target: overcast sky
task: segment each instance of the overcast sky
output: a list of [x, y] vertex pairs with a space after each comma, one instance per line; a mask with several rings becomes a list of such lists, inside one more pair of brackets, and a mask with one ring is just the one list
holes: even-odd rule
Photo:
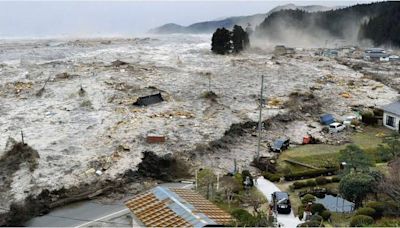
[[0, 38], [23, 37], [75, 37], [140, 35], [152, 28], [167, 23], [175, 23], [183, 25], [188, 25], [192, 23], [224, 17], [247, 15], [259, 13], [265, 13], [276, 6], [291, 3], [298, 5], [308, 5], [345, 6], [371, 1], [357, 1], [131, 1], [64, 1], [42, 2], [24, 1], [18, 2], [14, 1], [6, 2], [0, 1]]

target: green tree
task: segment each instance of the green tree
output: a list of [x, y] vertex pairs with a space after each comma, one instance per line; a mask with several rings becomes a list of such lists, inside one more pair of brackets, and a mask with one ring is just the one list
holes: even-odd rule
[[198, 191], [206, 196], [207, 199], [210, 199], [215, 191], [214, 185], [216, 184], [217, 180], [217, 178], [213, 171], [209, 169], [203, 169], [199, 171], [197, 177], [197, 183]]
[[213, 34], [212, 38], [211, 49], [214, 53], [219, 54], [228, 54], [232, 50], [231, 33], [230, 31], [224, 28], [218, 28]]
[[339, 156], [339, 161], [341, 162], [345, 162], [346, 164], [345, 169], [345, 173], [349, 173], [351, 170], [358, 171], [368, 171], [370, 166], [374, 165], [372, 161], [359, 146], [352, 144], [350, 145], [349, 145], [344, 149], [340, 151]]
[[245, 49], [249, 46], [249, 37], [246, 31], [244, 31], [242, 27], [237, 25], [236, 24], [233, 28], [232, 37], [233, 48], [233, 52], [237, 53]]
[[388, 136], [386, 137], [382, 140], [383, 144], [380, 144], [378, 148], [379, 151], [382, 157], [387, 157], [388, 153], [390, 156], [390, 158], [394, 158], [400, 155], [400, 134], [396, 132], [395, 132]]
[[342, 178], [339, 184], [339, 191], [342, 196], [346, 199], [355, 203], [355, 208], [362, 206], [362, 202], [369, 193], [374, 193], [374, 190], [377, 186], [376, 180], [371, 176], [365, 173], [350, 173]]
[[388, 174], [383, 178], [382, 179], [379, 190], [384, 193], [389, 197], [395, 202], [396, 202], [399, 208], [400, 208], [400, 171], [399, 173], [400, 167], [400, 159], [399, 157], [395, 159], [388, 165], [389, 167]]

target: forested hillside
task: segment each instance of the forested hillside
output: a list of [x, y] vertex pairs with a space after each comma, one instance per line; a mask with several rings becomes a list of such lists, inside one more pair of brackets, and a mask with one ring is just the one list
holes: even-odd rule
[[400, 2], [396, 2], [392, 6], [385, 10], [377, 16], [362, 25], [360, 31], [360, 37], [365, 37], [371, 39], [375, 45], [381, 45], [386, 44], [391, 45], [400, 46]]
[[392, 45], [400, 46], [398, 33], [400, 26], [400, 2], [378, 2], [380, 3], [362, 4], [340, 9], [323, 12], [317, 12], [311, 13], [299, 10], [286, 10], [273, 13], [262, 22], [256, 29], [257, 34], [262, 37], [267, 37], [270, 41], [292, 42], [304, 40], [310, 41], [313, 43], [322, 43], [328, 40], [339, 39], [343, 39], [350, 42], [356, 42], [360, 40], [368, 39], [372, 40], [374, 44], [379, 45], [390, 42]]

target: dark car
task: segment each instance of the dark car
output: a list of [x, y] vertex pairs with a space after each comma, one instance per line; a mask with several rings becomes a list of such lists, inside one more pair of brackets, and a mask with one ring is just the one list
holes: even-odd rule
[[276, 211], [281, 214], [289, 214], [291, 211], [291, 203], [289, 198], [289, 194], [286, 192], [274, 192], [272, 195], [273, 205]]
[[287, 149], [288, 148], [290, 143], [290, 139], [286, 138], [280, 138], [282, 139], [278, 139], [274, 141], [272, 147], [271, 145], [271, 150], [274, 152], [282, 152], [282, 151]]

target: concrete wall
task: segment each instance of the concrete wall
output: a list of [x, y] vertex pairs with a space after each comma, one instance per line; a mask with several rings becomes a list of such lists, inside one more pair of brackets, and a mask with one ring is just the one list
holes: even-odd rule
[[[400, 116], [390, 113], [386, 112], [384, 112], [383, 119], [383, 125], [390, 129], [397, 131], [398, 131], [399, 127], [399, 124]], [[394, 127], [386, 125], [387, 117], [387, 116], [391, 116], [394, 117]]]

